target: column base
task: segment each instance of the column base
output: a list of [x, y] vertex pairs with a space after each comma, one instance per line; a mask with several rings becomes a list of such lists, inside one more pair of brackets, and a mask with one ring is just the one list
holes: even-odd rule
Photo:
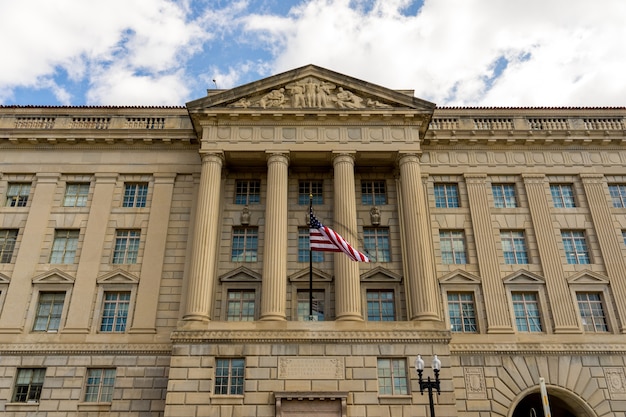
[[362, 316], [358, 314], [344, 314], [344, 315], [336, 317], [335, 321], [356, 321], [363, 322], [364, 320]]
[[260, 319], [260, 321], [286, 321], [286, 317], [283, 315], [276, 313], [270, 313], [263, 315]]

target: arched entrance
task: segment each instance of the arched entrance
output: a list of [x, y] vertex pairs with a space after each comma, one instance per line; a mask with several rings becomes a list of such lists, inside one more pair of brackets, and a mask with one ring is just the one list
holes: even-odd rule
[[[598, 417], [587, 403], [575, 394], [560, 387], [548, 386], [547, 388], [551, 412], [552, 417]], [[519, 395], [512, 405], [509, 417], [543, 417], [543, 407], [538, 386], [527, 389]]]

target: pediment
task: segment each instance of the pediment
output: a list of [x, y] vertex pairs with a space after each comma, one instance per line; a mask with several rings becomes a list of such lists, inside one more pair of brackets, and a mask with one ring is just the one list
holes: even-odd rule
[[602, 285], [610, 284], [608, 278], [602, 275], [592, 271], [588, 270], [584, 270], [566, 279], [569, 284], [604, 284]]
[[313, 65], [308, 65], [227, 90], [207, 90], [207, 96], [187, 103], [187, 107], [191, 113], [222, 108], [240, 111], [250, 110], [256, 112], [268, 110], [274, 113], [278, 110], [336, 110], [341, 112], [404, 109], [416, 110], [432, 115], [436, 104], [413, 97], [412, 91], [402, 91], [389, 89]]
[[480, 278], [463, 270], [458, 269], [439, 278], [440, 284], [480, 284], [481, 281]]
[[390, 271], [382, 267], [378, 266], [367, 272], [361, 274], [360, 278], [361, 282], [388, 282], [399, 283], [403, 280], [401, 276]]
[[8, 284], [10, 283], [10, 279], [7, 275], [0, 273], [0, 285], [4, 284]]
[[255, 272], [248, 268], [242, 266], [235, 269], [219, 277], [220, 282], [261, 282], [261, 274]]
[[75, 278], [64, 272], [56, 268], [51, 270], [37, 276], [32, 279], [32, 284], [74, 284]]
[[[293, 274], [288, 278], [290, 282], [309, 282], [310, 278], [309, 273], [309, 268], [305, 268]], [[318, 269], [313, 268], [312, 273], [312, 277], [314, 282], [332, 282], [332, 276]]]
[[138, 284], [139, 280], [138, 277], [124, 270], [118, 269], [110, 272], [97, 278], [97, 284]]
[[538, 275], [526, 270], [520, 270], [503, 278], [503, 282], [506, 284], [545, 284], [545, 279]]

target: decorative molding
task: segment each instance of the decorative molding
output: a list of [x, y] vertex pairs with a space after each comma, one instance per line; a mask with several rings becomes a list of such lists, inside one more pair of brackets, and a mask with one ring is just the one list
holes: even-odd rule
[[219, 277], [220, 282], [261, 282], [262, 278], [261, 274], [258, 273], [244, 266], [241, 266]]
[[504, 277], [502, 281], [506, 284], [545, 284], [545, 278], [526, 270], [520, 270]]
[[360, 282], [387, 282], [398, 283], [402, 282], [402, 276], [392, 272], [380, 266], [378, 266], [360, 275]]
[[589, 270], [585, 270], [577, 273], [567, 278], [567, 282], [570, 284], [601, 284], [605, 285], [609, 284], [609, 278], [601, 274]]
[[541, 355], [626, 355], [626, 344], [597, 343], [599, 344], [581, 343], [562, 344], [558, 343], [501, 343], [493, 342], [491, 343], [449, 343], [450, 351], [452, 355], [488, 355], [499, 354], [512, 356], [513, 355], [522, 355], [526, 354]]
[[170, 344], [135, 344], [131, 343], [111, 344], [81, 343], [72, 344], [28, 343], [18, 343], [14, 344], [0, 344], [0, 353], [3, 355], [23, 355], [27, 354], [46, 355], [61, 355], [65, 354], [78, 355], [135, 355], [139, 354], [154, 355], [171, 355], [172, 347]]
[[464, 369], [465, 386], [468, 400], [487, 399], [487, 395], [484, 371], [482, 367], [469, 367]]
[[[288, 279], [291, 282], [309, 282], [309, 269], [305, 268], [289, 276]], [[319, 269], [313, 268], [312, 273], [313, 271], [313, 282], [330, 282], [333, 280], [333, 276]]]
[[99, 277], [98, 277], [96, 281], [98, 285], [109, 284], [130, 284], [137, 285], [139, 282], [139, 278], [136, 276], [124, 270], [120, 269], [115, 270], [110, 272]]
[[457, 269], [439, 278], [439, 282], [443, 285], [448, 284], [481, 284], [481, 278], [477, 276], [467, 272], [460, 269]]
[[51, 270], [37, 276], [32, 279], [32, 284], [74, 284], [75, 278], [64, 272], [56, 268]]

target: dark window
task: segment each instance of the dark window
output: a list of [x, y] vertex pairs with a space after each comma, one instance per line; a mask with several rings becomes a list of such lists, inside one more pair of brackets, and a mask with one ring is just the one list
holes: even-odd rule
[[33, 331], [56, 331], [59, 329], [63, 308], [65, 296], [65, 292], [41, 292], [39, 295], [39, 300], [37, 308]]
[[100, 331], [103, 332], [125, 332], [127, 323], [131, 293], [129, 292], [104, 292], [104, 300]]
[[8, 186], [5, 205], [9, 207], [25, 207], [27, 204], [31, 187], [31, 183], [9, 183]]
[[395, 315], [394, 290], [367, 290], [366, 296], [367, 300], [367, 309], [368, 321], [395, 321]]
[[45, 374], [45, 369], [18, 369], [15, 390], [13, 398], [13, 402], [23, 403], [30, 402], [39, 402], [43, 385]]
[[0, 263], [11, 263], [16, 242], [18, 233], [18, 229], [0, 229]]
[[139, 208], [146, 207], [148, 188], [148, 183], [126, 183], [125, 185], [123, 201], [123, 207], [132, 207]]
[[260, 204], [260, 180], [236, 180], [235, 200], [235, 204], [243, 205]]
[[215, 387], [214, 394], [223, 395], [243, 395], [244, 371], [244, 359], [240, 358], [230, 358], [228, 359], [216, 359], [215, 378]]
[[311, 198], [314, 205], [319, 205], [323, 204], [323, 181], [319, 180], [299, 180], [298, 205], [308, 205]]
[[116, 374], [116, 370], [107, 368], [99, 368], [97, 369], [88, 369], [87, 374], [87, 380], [85, 392], [85, 402], [98, 402], [102, 403], [111, 402], [112, 398]]
[[380, 228], [364, 228], [364, 247], [366, 255], [369, 257], [371, 262], [391, 262], [390, 253], [389, 230], [388, 228], [378, 227]]
[[434, 185], [435, 205], [438, 208], [456, 208], [460, 207], [458, 185], [451, 183], [438, 183]]
[[361, 180], [361, 187], [362, 205], [383, 205], [387, 204], [386, 182], [383, 180]]

